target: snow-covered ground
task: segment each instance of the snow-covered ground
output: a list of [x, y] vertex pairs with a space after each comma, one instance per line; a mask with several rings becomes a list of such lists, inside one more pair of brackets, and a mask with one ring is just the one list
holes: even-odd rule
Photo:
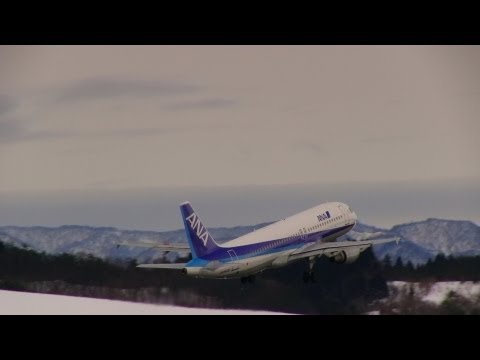
[[390, 289], [394, 294], [400, 292], [409, 291], [411, 286], [416, 295], [421, 298], [422, 301], [433, 303], [438, 305], [442, 303], [446, 298], [450, 291], [469, 299], [480, 296], [480, 283], [469, 281], [464, 282], [456, 281], [437, 282], [429, 284], [404, 282], [402, 281], [394, 281], [388, 283]]
[[211, 309], [189, 308], [166, 305], [158, 305], [90, 298], [43, 294], [0, 290], [0, 315], [246, 315], [281, 314], [272, 312], [260, 311], [234, 310], [217, 310]]

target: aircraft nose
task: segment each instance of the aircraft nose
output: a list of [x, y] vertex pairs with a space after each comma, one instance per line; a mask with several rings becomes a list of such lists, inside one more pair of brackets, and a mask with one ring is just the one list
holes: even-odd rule
[[351, 209], [351, 213], [350, 217], [353, 223], [356, 223], [357, 219], [357, 216], [355, 212]]
[[355, 220], [357, 220], [357, 216], [355, 212], [352, 212], [352, 216], [353, 220], [357, 221]]

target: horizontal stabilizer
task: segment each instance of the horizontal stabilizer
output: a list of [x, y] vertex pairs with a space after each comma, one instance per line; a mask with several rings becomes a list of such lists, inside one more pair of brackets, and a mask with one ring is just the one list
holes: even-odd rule
[[143, 264], [137, 265], [137, 267], [142, 268], [148, 268], [167, 269], [180, 270], [184, 268], [186, 265], [186, 263], [174, 263], [172, 264]]
[[188, 244], [164, 244], [145, 242], [125, 242], [117, 244], [117, 249], [119, 246], [138, 247], [142, 247], [155, 249], [167, 251], [186, 251], [190, 252], [190, 248]]

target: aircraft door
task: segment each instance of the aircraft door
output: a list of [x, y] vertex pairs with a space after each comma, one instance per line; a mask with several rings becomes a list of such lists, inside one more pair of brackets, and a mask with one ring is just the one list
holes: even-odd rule
[[237, 262], [238, 260], [238, 258], [234, 250], [229, 250], [227, 251], [230, 256], [232, 262]]

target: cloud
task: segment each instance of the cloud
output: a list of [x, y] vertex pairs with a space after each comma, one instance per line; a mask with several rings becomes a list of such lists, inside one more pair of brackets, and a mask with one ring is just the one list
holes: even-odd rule
[[12, 111], [15, 107], [15, 103], [9, 96], [0, 94], [0, 116], [3, 115], [4, 115]]
[[17, 141], [22, 138], [26, 136], [27, 132], [23, 125], [19, 121], [13, 120], [9, 120], [7, 121], [0, 121], [0, 143], [4, 143]]
[[236, 104], [235, 100], [224, 98], [213, 98], [209, 99], [198, 100], [188, 101], [184, 101], [173, 103], [167, 106], [167, 109], [176, 111], [181, 110], [195, 110], [210, 109], [225, 108], [230, 107]]
[[363, 138], [359, 141], [362, 143], [367, 144], [377, 144], [381, 145], [385, 144], [400, 143], [408, 142], [412, 141], [413, 137], [410, 135], [389, 135], [385, 136], [374, 136]]
[[55, 140], [80, 137], [92, 138], [97, 137], [126, 137], [130, 138], [135, 137], [148, 137], [166, 135], [174, 133], [186, 132], [191, 130], [191, 128], [175, 127], [150, 128], [138, 129], [124, 129], [108, 131], [61, 131], [30, 131], [19, 121], [2, 121], [0, 124], [0, 144], [11, 143], [21, 141]]
[[311, 152], [317, 155], [322, 155], [326, 153], [328, 153], [328, 148], [324, 146], [317, 143], [307, 142], [301, 142], [303, 143], [298, 143], [294, 144], [294, 148], [299, 149], [303, 151], [306, 151]]
[[140, 137], [145, 137], [162, 135], [181, 132], [188, 131], [188, 128], [172, 127], [163, 127], [159, 128], [154, 128], [132, 129], [126, 129], [107, 131], [102, 132], [82, 133], [78, 133], [75, 135], [92, 136], [105, 136]]
[[197, 92], [200, 88], [194, 85], [173, 82], [133, 80], [127, 80], [103, 78], [92, 78], [83, 80], [63, 89], [57, 100], [60, 102], [67, 102], [83, 100], [89, 100], [111, 98], [122, 96], [144, 97], [151, 96], [167, 96], [187, 94]]

